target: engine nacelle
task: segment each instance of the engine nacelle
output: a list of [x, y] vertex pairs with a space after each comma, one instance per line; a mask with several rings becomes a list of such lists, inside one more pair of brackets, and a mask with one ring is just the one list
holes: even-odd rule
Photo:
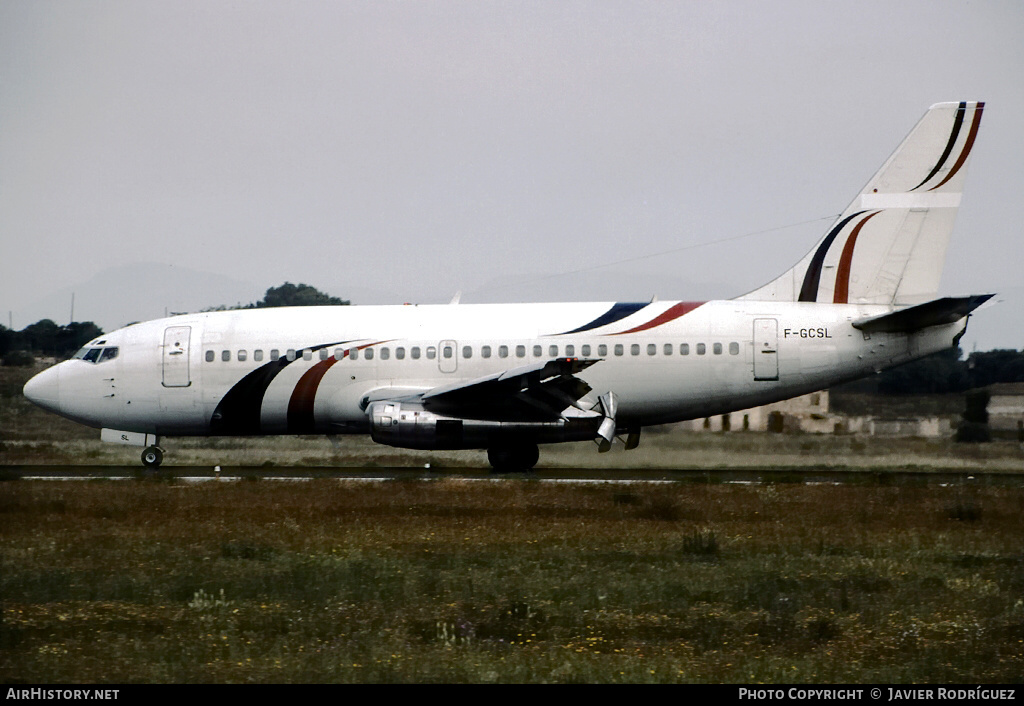
[[442, 415], [426, 410], [422, 403], [414, 401], [385, 401], [372, 402], [367, 409], [372, 439], [376, 442], [397, 447], [428, 450], [488, 448], [496, 444], [512, 439], [530, 440], [534, 443], [550, 443], [593, 439], [603, 418], [597, 414], [543, 422], [511, 422], [470, 419]]

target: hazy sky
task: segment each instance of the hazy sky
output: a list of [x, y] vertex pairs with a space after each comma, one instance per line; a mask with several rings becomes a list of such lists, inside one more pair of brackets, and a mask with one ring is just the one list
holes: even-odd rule
[[[462, 301], [581, 300], [579, 269], [596, 277], [605, 300], [695, 298], [711, 288], [738, 295], [770, 280], [804, 255], [843, 209], [933, 102], [982, 99], [987, 103], [942, 286], [944, 295], [1001, 291], [1008, 302], [975, 316], [970, 334], [981, 348], [1024, 346], [1024, 2], [1003, 2], [343, 2], [192, 2], [3, 0], [0, 4], [0, 309], [5, 323], [48, 295], [116, 268], [161, 263], [255, 284], [258, 291], [289, 279], [356, 300], [443, 302], [462, 289]], [[123, 323], [138, 292], [113, 290], [110, 299], [124, 306]], [[79, 319], [100, 318], [82, 301]]]

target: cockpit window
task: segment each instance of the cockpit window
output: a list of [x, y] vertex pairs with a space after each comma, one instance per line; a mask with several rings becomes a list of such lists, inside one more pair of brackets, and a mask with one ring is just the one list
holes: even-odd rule
[[117, 358], [119, 350], [118, 347], [109, 347], [103, 348], [86, 346], [78, 351], [73, 357], [73, 359], [79, 359], [91, 363], [102, 363]]

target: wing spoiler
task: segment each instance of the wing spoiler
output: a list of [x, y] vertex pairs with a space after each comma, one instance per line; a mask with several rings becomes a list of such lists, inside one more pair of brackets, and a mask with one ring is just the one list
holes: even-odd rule
[[852, 323], [853, 327], [868, 333], [882, 332], [887, 333], [909, 333], [929, 327], [953, 323], [970, 314], [994, 296], [994, 294], [985, 294], [958, 298], [946, 297], [885, 314], [859, 320]]

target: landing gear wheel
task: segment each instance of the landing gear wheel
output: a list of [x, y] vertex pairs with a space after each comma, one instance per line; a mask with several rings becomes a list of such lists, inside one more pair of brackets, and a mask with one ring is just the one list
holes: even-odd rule
[[537, 445], [532, 443], [520, 443], [520, 444], [497, 446], [488, 449], [488, 460], [496, 474], [527, 472], [533, 469], [539, 459], [539, 450]]
[[161, 449], [155, 446], [149, 446], [143, 452], [141, 458], [143, 465], [150, 469], [156, 469], [161, 465], [163, 458], [163, 453]]

